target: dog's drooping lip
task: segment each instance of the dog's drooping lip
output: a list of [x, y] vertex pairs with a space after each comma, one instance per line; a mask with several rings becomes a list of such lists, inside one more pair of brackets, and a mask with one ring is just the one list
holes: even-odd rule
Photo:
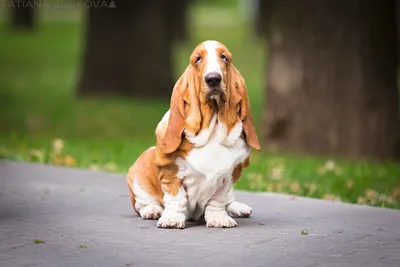
[[216, 108], [218, 108], [223, 104], [226, 102], [226, 94], [223, 89], [222, 87], [218, 86], [219, 87], [214, 87], [212, 88], [208, 87], [207, 100], [208, 104], [209, 103]]

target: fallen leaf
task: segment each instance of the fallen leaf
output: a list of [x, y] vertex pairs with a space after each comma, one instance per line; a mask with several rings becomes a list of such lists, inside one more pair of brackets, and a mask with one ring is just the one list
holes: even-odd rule
[[332, 194], [325, 194], [323, 197], [324, 200], [328, 200], [338, 202], [341, 200], [340, 197], [341, 196], [337, 196]]
[[63, 156], [59, 155], [58, 155], [51, 157], [51, 163], [55, 165], [67, 166], [69, 167], [76, 166], [76, 162], [74, 158], [70, 155]]
[[330, 170], [334, 170], [335, 166], [335, 164], [332, 160], [328, 160], [325, 164], [325, 169]]
[[54, 139], [52, 142], [53, 151], [57, 154], [60, 154], [63, 149], [64, 145], [64, 144], [63, 140], [56, 138], [58, 139]]
[[332, 160], [328, 160], [323, 166], [319, 166], [317, 169], [317, 172], [320, 174], [324, 174], [329, 171], [329, 172], [333, 171], [338, 175], [340, 175], [342, 173], [342, 169], [336, 166], [336, 165]]
[[366, 195], [367, 199], [376, 199], [378, 197], [379, 193], [376, 191], [371, 189], [367, 189], [365, 192], [365, 197]]
[[291, 187], [292, 192], [297, 193], [299, 191], [300, 187], [298, 183], [293, 183], [290, 185], [290, 189]]
[[70, 155], [66, 155], [64, 159], [64, 165], [69, 167], [76, 166], [76, 162], [74, 158]]
[[63, 165], [64, 159], [62, 156], [56, 156], [58, 155], [51, 157], [50, 162], [51, 163], [55, 165]]
[[276, 180], [278, 180], [282, 178], [284, 170], [284, 165], [280, 164], [281, 165], [278, 165], [272, 168], [271, 171], [270, 175], [271, 179]]
[[30, 151], [29, 149], [29, 154], [32, 156], [37, 157], [41, 157], [43, 156], [43, 152], [37, 149], [31, 149]]
[[308, 231], [304, 229], [305, 230], [303, 230], [299, 233], [302, 235], [308, 235]]
[[379, 195], [378, 200], [378, 201], [386, 203], [392, 204], [396, 201], [393, 198], [393, 197], [386, 195]]
[[115, 171], [119, 168], [118, 167], [115, 163], [111, 162], [107, 163], [103, 166], [103, 168], [104, 170], [109, 171]]
[[89, 167], [90, 170], [99, 170], [100, 168], [101, 167], [97, 164], [91, 164]]
[[397, 187], [397, 188], [393, 190], [391, 194], [392, 198], [397, 199], [399, 196], [400, 198], [400, 187]]
[[367, 199], [365, 197], [361, 197], [361, 196], [357, 198], [357, 204], [363, 205], [367, 203]]
[[41, 151], [37, 149], [32, 149], [28, 151], [29, 161], [37, 161], [43, 163], [44, 161], [44, 152]]

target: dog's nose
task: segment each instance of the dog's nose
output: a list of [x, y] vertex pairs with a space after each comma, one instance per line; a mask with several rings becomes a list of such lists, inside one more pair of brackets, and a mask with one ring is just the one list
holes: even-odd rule
[[220, 84], [222, 78], [221, 75], [216, 72], [210, 72], [212, 73], [208, 73], [205, 77], [205, 82], [210, 86], [216, 86]]

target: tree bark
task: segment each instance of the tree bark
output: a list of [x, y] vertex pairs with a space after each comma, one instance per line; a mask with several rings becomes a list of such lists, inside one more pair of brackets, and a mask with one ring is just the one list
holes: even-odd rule
[[400, 129], [397, 75], [396, 0], [379, 1], [371, 0], [305, 0], [301, 1], [281, 0], [272, 0], [265, 6], [268, 16], [264, 17], [265, 29], [269, 47], [269, 61], [267, 87], [267, 103], [264, 119], [264, 140], [267, 148], [321, 155], [341, 156], [351, 158], [386, 159], [400, 159]]
[[[80, 82], [78, 86], [78, 95], [106, 96], [111, 95], [160, 98], [170, 97], [174, 82], [172, 73], [172, 50], [171, 25], [168, 19], [175, 14], [178, 18], [184, 10], [180, 8], [175, 10], [169, 1], [118, 1], [115, 9], [105, 8], [91, 8], [88, 13], [87, 34]], [[182, 31], [176, 30], [182, 35]]]
[[13, 2], [9, 4], [11, 13], [11, 28], [16, 29], [27, 29], [31, 30], [34, 28], [35, 24], [35, 1], [29, 0], [13, 0]]
[[166, 5], [164, 10], [167, 16], [166, 23], [169, 27], [167, 36], [170, 37], [170, 42], [177, 41], [185, 41], [187, 33], [187, 9], [190, 1], [194, 0], [174, 0], [172, 4]]

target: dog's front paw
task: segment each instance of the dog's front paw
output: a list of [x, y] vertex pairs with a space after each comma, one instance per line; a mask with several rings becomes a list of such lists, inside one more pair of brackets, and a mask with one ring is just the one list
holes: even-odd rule
[[231, 216], [235, 218], [247, 218], [251, 215], [252, 211], [251, 207], [245, 204], [240, 202], [234, 201], [226, 207], [227, 213]]
[[207, 227], [224, 228], [228, 228], [235, 227], [237, 226], [237, 222], [232, 218], [228, 215], [226, 211], [207, 211], [205, 214], [206, 225]]
[[181, 229], [185, 228], [185, 224], [186, 218], [184, 213], [171, 210], [164, 210], [163, 214], [159, 219], [156, 225], [160, 228], [164, 228]]

